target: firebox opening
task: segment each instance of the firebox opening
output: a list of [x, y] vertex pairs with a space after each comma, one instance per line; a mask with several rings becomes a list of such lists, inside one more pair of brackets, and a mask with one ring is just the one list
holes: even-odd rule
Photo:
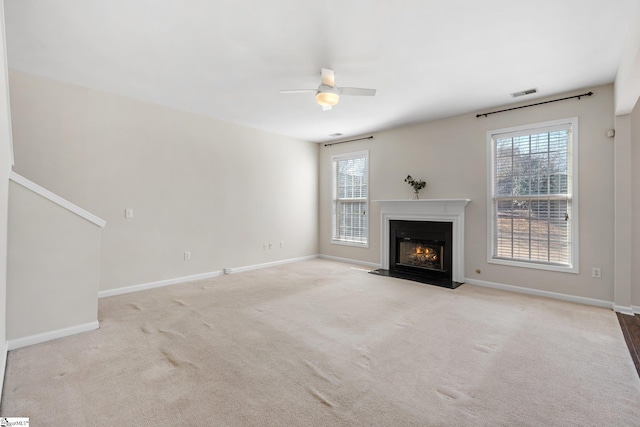
[[399, 246], [398, 255], [398, 260], [396, 265], [419, 268], [433, 271], [444, 272], [444, 259], [445, 241], [431, 241], [419, 240], [415, 241], [408, 238], [404, 238], [398, 242]]

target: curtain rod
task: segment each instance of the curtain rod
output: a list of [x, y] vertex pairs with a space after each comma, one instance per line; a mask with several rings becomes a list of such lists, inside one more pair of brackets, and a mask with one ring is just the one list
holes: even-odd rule
[[500, 113], [534, 106], [566, 100], [576, 98], [579, 100], [583, 97], [588, 96], [592, 96], [594, 92], [589, 92], [579, 95], [571, 96], [559, 99], [552, 100], [523, 106], [506, 109], [491, 112], [487, 113], [477, 114], [476, 117], [478, 118], [483, 116], [488, 118], [488, 115]]
[[349, 140], [331, 143], [324, 144], [325, 147], [344, 143], [357, 141], [362, 140], [374, 139], [373, 138], [373, 136], [368, 136], [370, 137], [366, 137]]

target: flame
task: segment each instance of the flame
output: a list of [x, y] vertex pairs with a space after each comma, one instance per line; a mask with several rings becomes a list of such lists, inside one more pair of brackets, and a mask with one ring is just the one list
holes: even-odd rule
[[438, 255], [434, 249], [426, 247], [424, 248], [421, 246], [417, 246], [414, 251], [414, 255], [418, 255], [427, 260], [432, 261], [437, 261], [438, 259]]

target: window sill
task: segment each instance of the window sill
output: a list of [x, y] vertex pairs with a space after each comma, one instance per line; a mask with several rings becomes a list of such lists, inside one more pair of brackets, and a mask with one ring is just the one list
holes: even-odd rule
[[522, 268], [526, 268], [558, 272], [575, 274], [579, 274], [579, 270], [578, 266], [569, 266], [553, 265], [531, 262], [519, 261], [515, 260], [499, 259], [489, 258], [487, 261], [488, 263], [493, 264], [503, 265]]
[[369, 246], [368, 242], [366, 243], [353, 242], [338, 240], [332, 239], [331, 242], [333, 244], [339, 245], [356, 247], [365, 248], [369, 248]]

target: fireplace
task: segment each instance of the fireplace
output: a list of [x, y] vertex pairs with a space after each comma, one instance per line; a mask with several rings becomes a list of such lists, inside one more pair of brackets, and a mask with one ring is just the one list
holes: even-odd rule
[[451, 278], [451, 240], [452, 230], [451, 223], [442, 222], [391, 220], [390, 225], [390, 235], [389, 244], [390, 262], [389, 269], [394, 270], [411, 272], [415, 274], [422, 274], [430, 276]]
[[381, 269], [372, 271], [373, 274], [396, 277], [454, 289], [464, 283], [464, 207], [470, 201], [467, 199], [427, 200], [395, 201], [373, 201], [380, 204], [381, 218]]
[[448, 222], [424, 221], [391, 220], [389, 228], [389, 264], [388, 275], [452, 288], [458, 287], [452, 282], [452, 223]]

